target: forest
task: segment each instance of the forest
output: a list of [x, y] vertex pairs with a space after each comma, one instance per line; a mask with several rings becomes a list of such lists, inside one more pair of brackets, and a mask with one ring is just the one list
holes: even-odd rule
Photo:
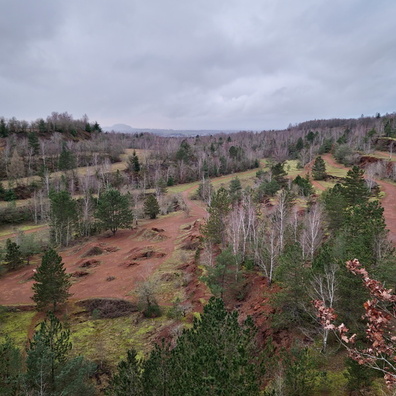
[[35, 121], [0, 118], [0, 395], [266, 395], [394, 395], [396, 390], [396, 258], [395, 254], [396, 234], [396, 113], [351, 119], [312, 120], [280, 130], [248, 131], [189, 137], [167, 137], [145, 132], [130, 134], [103, 131], [98, 123], [89, 121], [88, 115], [76, 120], [68, 113], [55, 113]]

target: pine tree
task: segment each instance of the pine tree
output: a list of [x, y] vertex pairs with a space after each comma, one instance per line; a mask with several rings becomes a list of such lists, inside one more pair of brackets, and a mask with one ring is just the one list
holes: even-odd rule
[[64, 266], [61, 256], [58, 255], [55, 250], [50, 249], [43, 256], [41, 264], [37, 269], [33, 277], [34, 281], [33, 288], [34, 295], [32, 298], [37, 305], [37, 310], [43, 310], [47, 309], [49, 305], [52, 305], [52, 310], [55, 311], [58, 304], [64, 303], [70, 295], [69, 293], [69, 289], [71, 285], [68, 274], [66, 274]]
[[9, 239], [7, 239], [6, 244], [6, 248], [5, 263], [6, 267], [10, 270], [15, 270], [23, 266], [24, 262], [22, 253], [18, 244], [14, 242], [13, 242]]
[[240, 181], [238, 177], [235, 177], [235, 178], [231, 180], [229, 188], [230, 198], [231, 196], [232, 201], [236, 201], [240, 200], [242, 191], [242, 186]]
[[133, 214], [129, 207], [129, 200], [127, 195], [122, 195], [118, 190], [110, 189], [101, 194], [99, 197], [97, 208], [95, 216], [99, 221], [102, 228], [106, 230], [111, 230], [114, 236], [119, 228], [130, 228], [133, 220]]
[[114, 376], [111, 383], [111, 394], [116, 396], [120, 395], [139, 396], [144, 396], [143, 384], [141, 376], [142, 372], [142, 360], [138, 359], [136, 350], [129, 350], [127, 353], [127, 357], [125, 361], [121, 361], [118, 365], [118, 371]]
[[207, 396], [216, 395], [255, 396], [260, 394], [259, 385], [263, 370], [261, 359], [256, 354], [255, 340], [256, 330], [250, 317], [240, 324], [237, 312], [227, 312], [222, 301], [213, 297], [206, 306], [200, 318], [195, 318], [192, 328], [184, 331], [177, 341], [176, 346], [171, 350], [168, 344], [157, 345], [151, 353], [148, 359], [144, 361], [137, 361], [135, 351], [129, 352], [127, 360], [119, 365], [118, 371], [111, 385], [111, 394], [117, 396], [126, 395], [147, 396], [168, 395], [179, 396], [192, 395]]
[[353, 166], [352, 169], [347, 172], [345, 179], [342, 184], [344, 188], [343, 189], [343, 193], [346, 199], [348, 205], [352, 206], [364, 203], [368, 201], [370, 193], [363, 176], [365, 172], [357, 166]]
[[141, 167], [140, 164], [138, 157], [136, 154], [135, 150], [133, 153], [132, 161], [133, 165], [133, 169], [136, 173], [140, 172]]
[[18, 348], [16, 348], [10, 338], [6, 337], [6, 340], [0, 344], [0, 394], [6, 396], [22, 395], [22, 373], [23, 361], [22, 356]]
[[222, 187], [215, 193], [214, 192], [208, 211], [210, 215], [205, 225], [202, 230], [204, 236], [212, 243], [216, 244], [223, 243], [225, 239], [225, 219], [230, 209], [230, 200], [228, 191]]
[[286, 180], [287, 173], [284, 169], [284, 163], [282, 162], [276, 164], [271, 167], [271, 171], [273, 179], [281, 186], [285, 186], [287, 183], [287, 178]]
[[153, 195], [149, 195], [146, 199], [144, 203], [144, 213], [150, 217], [150, 219], [155, 219], [160, 212], [160, 210], [158, 202], [155, 196]]
[[61, 152], [59, 159], [59, 169], [64, 171], [72, 169], [76, 167], [76, 161], [74, 156], [73, 153], [64, 146]]
[[34, 155], [38, 155], [39, 153], [40, 146], [37, 134], [34, 132], [30, 132], [28, 135], [28, 143], [30, 148], [32, 148], [33, 152]]
[[326, 166], [325, 162], [321, 156], [316, 157], [316, 158], [312, 168], [312, 176], [314, 180], [324, 180], [326, 177], [327, 176], [326, 171]]
[[34, 392], [29, 394], [74, 396], [79, 395], [90, 396], [94, 394], [94, 388], [88, 383], [89, 376], [94, 372], [94, 366], [86, 361], [81, 356], [71, 359], [68, 355], [72, 347], [70, 340], [70, 331], [64, 328], [61, 322], [50, 312], [44, 322], [41, 323], [39, 329], [35, 332], [27, 350], [26, 365], [27, 370], [26, 375], [26, 387], [29, 392]]

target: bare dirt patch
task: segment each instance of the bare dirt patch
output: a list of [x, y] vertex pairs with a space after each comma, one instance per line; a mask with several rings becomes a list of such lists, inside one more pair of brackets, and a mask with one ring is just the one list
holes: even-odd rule
[[[193, 225], [198, 229], [201, 220], [206, 216], [206, 211], [202, 202], [189, 200], [189, 193], [197, 188], [198, 183], [182, 193], [185, 200], [190, 209], [188, 217], [184, 212], [177, 212], [151, 220], [145, 220], [139, 221], [139, 229], [127, 229], [118, 231], [115, 236], [108, 237], [104, 234], [83, 242], [78, 246], [74, 246], [60, 251], [67, 273], [72, 274], [78, 271], [85, 271], [90, 274], [73, 278], [73, 283], [70, 289], [72, 300], [79, 300], [91, 298], [118, 298], [133, 301], [136, 297], [133, 292], [138, 284], [147, 279], [170, 257], [179, 244], [182, 237], [186, 237], [186, 233], [181, 228]], [[7, 274], [0, 279], [0, 304], [6, 305], [17, 304], [31, 304], [33, 276], [36, 265], [31, 265]], [[100, 265], [92, 261], [96, 255], [100, 255]], [[82, 262], [82, 257], [93, 257]], [[141, 256], [140, 260], [132, 258], [134, 256]], [[106, 281], [110, 277], [115, 277], [112, 281]], [[79, 267], [85, 262], [87, 267]]]
[[121, 299], [109, 299], [97, 298], [95, 299], [90, 299], [78, 302], [78, 305], [84, 307], [88, 313], [92, 316], [93, 315], [99, 318], [115, 318], [129, 315], [133, 313], [138, 311], [137, 306], [128, 301]]

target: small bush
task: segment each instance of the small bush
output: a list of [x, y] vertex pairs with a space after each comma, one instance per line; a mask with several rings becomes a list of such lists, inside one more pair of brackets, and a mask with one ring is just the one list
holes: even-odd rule
[[146, 306], [146, 308], [142, 311], [143, 315], [147, 318], [153, 318], [160, 317], [162, 313], [160, 306], [156, 302]]

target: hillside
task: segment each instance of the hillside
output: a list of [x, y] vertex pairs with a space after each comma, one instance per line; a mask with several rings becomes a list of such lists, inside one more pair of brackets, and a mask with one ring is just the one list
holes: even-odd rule
[[[298, 365], [310, 371], [309, 394], [339, 395], [348, 393], [351, 386], [370, 392], [385, 391], [385, 384], [375, 371], [357, 366], [341, 351], [336, 335], [323, 329], [311, 300], [320, 300], [339, 315], [337, 325], [343, 321], [369, 346], [361, 319], [365, 312], [363, 304], [370, 296], [358, 278], [348, 272], [344, 262], [357, 257], [374, 278], [393, 288], [396, 271], [396, 262], [393, 249], [396, 239], [396, 210], [393, 198], [396, 194], [394, 157], [391, 147], [393, 129], [389, 130], [386, 117], [367, 120], [323, 121], [316, 124], [317, 130], [308, 130], [305, 123], [285, 131], [253, 133], [245, 132], [186, 138], [120, 134], [93, 134], [91, 140], [74, 142], [65, 147], [61, 139], [39, 140], [46, 152], [23, 158], [24, 176], [12, 167], [13, 156], [22, 154], [25, 146], [14, 147], [14, 154], [4, 161], [4, 181], [0, 240], [2, 244], [0, 290], [1, 318], [0, 343], [10, 337], [15, 348], [25, 348], [27, 337], [34, 338], [45, 318], [46, 309], [38, 308], [32, 300], [42, 262], [53, 246], [70, 283], [68, 299], [60, 300], [56, 315], [70, 332], [71, 350], [64, 358], [71, 364], [79, 353], [95, 366], [86, 383], [95, 386], [96, 394], [102, 394], [108, 386], [114, 386], [121, 369], [117, 364], [134, 350], [144, 366], [154, 364], [156, 353], [161, 353], [170, 363], [186, 341], [181, 330], [192, 328], [205, 333], [206, 340], [211, 340], [204, 322], [218, 309], [217, 319], [222, 317], [220, 303], [208, 302], [211, 296], [221, 299], [227, 308], [240, 318], [235, 326], [246, 329], [243, 321], [250, 315], [255, 326], [247, 360], [256, 362], [258, 350], [265, 356], [265, 371], [244, 384], [275, 392], [281, 380], [285, 387]], [[119, 211], [127, 216], [113, 230], [111, 213]], [[30, 196], [8, 198], [25, 186], [31, 188]], [[163, 339], [171, 344], [169, 356], [165, 346], [153, 347]], [[33, 173], [44, 162], [48, 171], [43, 175]], [[120, 201], [104, 202], [109, 190]], [[169, 369], [170, 383], [177, 382], [178, 373]], [[380, 329], [390, 343], [393, 329]], [[65, 155], [75, 159], [63, 169]], [[6, 136], [6, 147], [11, 147], [13, 136]], [[368, 381], [355, 384], [364, 374]], [[9, 177], [11, 168], [18, 177]], [[102, 207], [108, 208], [103, 219]], [[138, 377], [147, 387], [146, 379]], [[197, 353], [190, 344], [191, 354]]]

